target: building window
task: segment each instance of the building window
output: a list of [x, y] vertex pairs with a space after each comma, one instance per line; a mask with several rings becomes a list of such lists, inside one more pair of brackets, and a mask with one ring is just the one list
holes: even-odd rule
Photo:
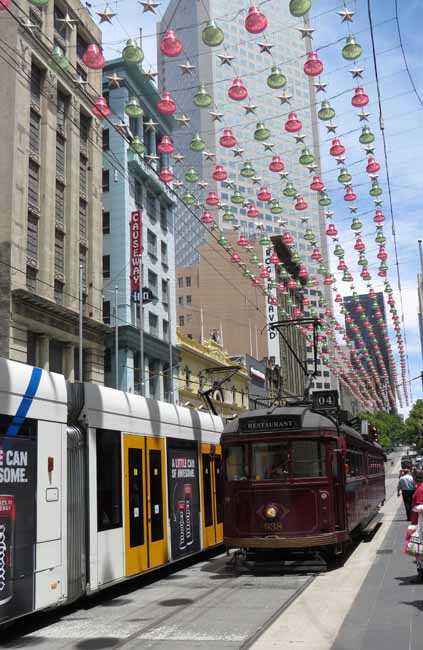
[[39, 109], [41, 101], [42, 84], [43, 78], [43, 74], [39, 68], [32, 62], [31, 71], [30, 92], [31, 96], [31, 100]]
[[55, 251], [54, 266], [55, 274], [63, 276], [64, 274], [64, 234], [60, 231], [56, 230], [55, 235]]
[[[31, 25], [31, 34], [35, 37], [39, 39], [41, 35], [42, 29], [42, 13], [37, 11], [30, 10], [29, 15], [29, 22]], [[31, 364], [34, 365], [36, 364]]]
[[65, 128], [65, 124], [67, 108], [68, 98], [64, 95], [58, 91], [57, 96], [57, 117], [56, 128], [60, 131], [64, 132]]
[[76, 66], [77, 76], [83, 81], [87, 81], [88, 79], [88, 74], [86, 69], [82, 67], [78, 62]]
[[54, 339], [50, 339], [49, 344], [49, 371], [63, 374], [63, 343]]
[[58, 280], [55, 280], [54, 285], [54, 294], [55, 302], [58, 304], [63, 305], [64, 303], [64, 286], [62, 282]]
[[167, 266], [168, 266], [168, 247], [166, 243], [162, 241], [161, 242], [161, 261], [162, 265]]
[[55, 204], [55, 214], [56, 224], [64, 226], [65, 217], [64, 216], [65, 186], [61, 183], [56, 180]]
[[179, 316], [179, 325], [180, 327], [184, 327], [185, 323], [185, 319], [183, 315]]
[[56, 175], [60, 176], [64, 178], [65, 174], [65, 139], [61, 136], [57, 134], [56, 141]]
[[183, 296], [179, 296], [178, 299], [178, 303], [179, 305], [183, 305], [184, 303], [184, 298]]
[[150, 270], [148, 270], [148, 285], [155, 295], [157, 295], [158, 283], [158, 278], [157, 274]]
[[103, 255], [103, 278], [109, 278], [110, 276], [110, 255]]
[[110, 318], [111, 314], [110, 305], [110, 301], [103, 301], [103, 322], [106, 324], [110, 324], [111, 320]]
[[110, 212], [106, 211], [103, 211], [103, 234], [110, 234]]
[[86, 196], [87, 192], [87, 186], [88, 164], [88, 160], [84, 155], [80, 155], [80, 175], [79, 179], [80, 193]]
[[40, 150], [40, 125], [41, 121], [40, 117], [37, 112], [31, 109], [30, 112], [30, 122], [29, 143], [31, 152], [39, 154]]
[[79, 204], [79, 236], [81, 240], [87, 240], [88, 237], [87, 232], [87, 203], [84, 199], [80, 199]]
[[158, 327], [158, 319], [157, 315], [156, 315], [151, 312], [149, 312], [149, 333], [155, 336], [159, 336]]
[[87, 43], [78, 32], [77, 36], [76, 49], [78, 58], [82, 60], [83, 55], [87, 47]]
[[166, 206], [162, 204], [160, 206], [160, 224], [162, 228], [162, 229], [167, 230], [168, 228], [168, 211]]
[[168, 283], [166, 280], [162, 280], [162, 302], [166, 305], [167, 305], [169, 301], [168, 288]]
[[26, 285], [28, 290], [35, 293], [37, 288], [37, 270], [29, 266], [27, 266], [26, 273]]
[[83, 147], [86, 148], [88, 142], [91, 122], [91, 118], [87, 116], [83, 113], [80, 113], [80, 142]]
[[157, 219], [156, 204], [156, 198], [154, 194], [150, 192], [147, 192], [147, 212], [150, 218], [155, 221]]
[[192, 302], [192, 297], [191, 295], [187, 295], [186, 298], [186, 300], [187, 304], [191, 304]]
[[37, 208], [39, 207], [39, 165], [33, 161], [29, 159], [28, 189], [28, 202], [30, 206]]
[[104, 129], [103, 127], [102, 136], [102, 145], [103, 151], [108, 151], [110, 146], [110, 134], [109, 129]]
[[165, 342], [169, 342], [169, 325], [168, 321], [164, 320], [163, 321], [163, 339]]
[[87, 253], [85, 248], [81, 247], [80, 248], [79, 256], [80, 268], [82, 265], [82, 288], [85, 293], [87, 289]]
[[178, 288], [183, 288], [184, 284], [183, 283], [183, 277], [178, 277]]
[[55, 32], [59, 34], [62, 38], [66, 38], [66, 24], [67, 24], [64, 20], [65, 16], [61, 10], [55, 5], [54, 8], [54, 26]]
[[97, 509], [98, 531], [104, 531], [116, 528], [122, 527], [122, 486], [121, 465], [122, 461], [121, 454], [121, 433], [117, 431], [97, 429], [96, 438], [97, 482]]
[[110, 186], [110, 175], [109, 170], [107, 170], [103, 169], [102, 176], [102, 188], [103, 192], [109, 192]]
[[157, 258], [157, 237], [152, 231], [148, 230], [147, 230], [147, 250], [149, 255], [155, 258]]
[[188, 275], [185, 279], [186, 287], [191, 287], [191, 277], [189, 276]]
[[28, 215], [27, 230], [27, 257], [34, 261], [38, 261], [38, 219], [32, 215]]

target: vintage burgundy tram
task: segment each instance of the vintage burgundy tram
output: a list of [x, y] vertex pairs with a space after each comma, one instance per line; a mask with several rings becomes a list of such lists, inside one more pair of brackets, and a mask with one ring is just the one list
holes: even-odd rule
[[222, 438], [224, 465], [224, 545], [229, 548], [240, 548], [249, 551], [287, 549], [308, 549], [321, 550], [329, 556], [342, 552], [344, 545], [354, 533], [362, 531], [378, 514], [379, 507], [385, 498], [384, 454], [380, 446], [367, 440], [352, 428], [343, 424], [339, 426], [334, 419], [311, 409], [310, 404], [244, 413], [226, 425]]

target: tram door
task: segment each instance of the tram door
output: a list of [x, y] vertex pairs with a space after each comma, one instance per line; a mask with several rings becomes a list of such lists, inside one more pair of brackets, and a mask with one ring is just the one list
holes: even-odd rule
[[164, 563], [167, 559], [167, 544], [165, 526], [166, 518], [164, 496], [164, 440], [124, 434], [124, 475], [125, 519], [126, 576], [133, 575]]
[[222, 477], [222, 462], [221, 447], [208, 444], [201, 444], [201, 463], [202, 485], [202, 511], [203, 545], [205, 548], [223, 542], [223, 500]]
[[336, 530], [344, 530], [346, 525], [345, 518], [345, 510], [346, 506], [345, 499], [345, 494], [344, 473], [343, 466], [344, 462], [341, 454], [335, 451], [336, 443], [332, 443], [332, 472], [333, 488], [334, 510], [335, 526]]

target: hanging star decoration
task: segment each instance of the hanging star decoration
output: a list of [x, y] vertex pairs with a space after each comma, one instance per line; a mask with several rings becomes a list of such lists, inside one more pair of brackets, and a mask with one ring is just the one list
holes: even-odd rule
[[326, 89], [328, 84], [318, 81], [313, 84], [314, 88], [316, 89], [316, 93], [322, 92], [326, 93]]
[[182, 163], [185, 158], [185, 156], [181, 154], [178, 153], [173, 155], [173, 159], [174, 159], [176, 164], [178, 164]]
[[317, 164], [313, 163], [309, 164], [311, 165], [307, 165], [307, 168], [310, 173], [314, 173], [317, 169], [318, 168]]
[[97, 14], [100, 18], [100, 24], [101, 24], [105, 22], [112, 24], [112, 19], [118, 14], [112, 12], [112, 11], [108, 5], [106, 5], [105, 9], [101, 12], [97, 12]]
[[370, 146], [366, 146], [365, 149], [366, 156], [367, 155], [373, 155], [375, 151], [375, 147]]
[[28, 19], [27, 21], [21, 20], [21, 25], [26, 29], [31, 30], [40, 29], [40, 25], [38, 25], [34, 23], [31, 23]]
[[346, 157], [341, 155], [335, 158], [337, 162], [338, 165], [343, 165], [345, 163]]
[[337, 126], [331, 123], [327, 125], [326, 124], [327, 132], [328, 134], [332, 133], [335, 134], [336, 132]]
[[258, 45], [260, 49], [260, 53], [266, 53], [271, 54], [271, 49], [275, 46], [272, 44], [270, 44], [266, 42], [259, 42]]
[[257, 106], [250, 103], [248, 105], [244, 105], [243, 107], [246, 112], [246, 115], [251, 114], [256, 114]]
[[274, 148], [275, 145], [272, 143], [262, 143], [264, 147], [264, 151], [267, 152], [267, 151], [272, 152]]
[[356, 206], [352, 205], [354, 206], [349, 206], [350, 211], [352, 214], [356, 214], [358, 210], [357, 206]]
[[299, 28], [295, 28], [301, 33], [301, 37], [304, 39], [305, 38], [313, 39], [313, 37], [312, 35], [315, 30], [311, 28], [303, 27], [297, 27]]
[[175, 121], [182, 127], [188, 127], [188, 126], [190, 123], [190, 118], [188, 117], [184, 114], [182, 114], [182, 115], [175, 118]]
[[363, 121], [369, 121], [368, 119], [370, 115], [370, 113], [365, 111], [362, 111], [358, 113], [359, 119], [360, 117], [360, 122]]
[[353, 20], [354, 12], [350, 10], [346, 7], [344, 7], [344, 9], [336, 13], [342, 18], [342, 23], [347, 22], [353, 22]]
[[232, 225], [233, 231], [235, 232], [239, 231], [241, 226], [239, 225]]
[[123, 133], [127, 131], [128, 127], [128, 126], [125, 122], [121, 121], [113, 124], [114, 128], [118, 131], [123, 132]]
[[252, 176], [252, 181], [254, 185], [259, 185], [262, 181], [262, 177], [258, 176], [254, 176], [253, 178]]
[[203, 151], [202, 154], [204, 157], [205, 161], [213, 161], [215, 157], [215, 153], [206, 151]]
[[232, 149], [232, 150], [234, 157], [242, 157], [243, 154], [245, 150], [244, 149], [239, 147], [236, 147]]
[[155, 2], [152, 0], [139, 0], [139, 4], [143, 7], [143, 13], [152, 12], [150, 13], [156, 14], [156, 8], [159, 7], [160, 3], [159, 2]]
[[200, 189], [206, 189], [208, 186], [208, 182], [204, 181], [199, 181], [198, 180], [197, 185]]
[[286, 218], [282, 218], [278, 220], [278, 225], [281, 227], [283, 227], [287, 225], [288, 224], [288, 220]]
[[173, 188], [176, 189], [181, 189], [184, 185], [182, 181], [178, 180], [174, 180], [173, 183]]
[[285, 93], [284, 93], [281, 95], [276, 97], [280, 100], [281, 105], [286, 104], [290, 104], [290, 100], [292, 99], [292, 95]]
[[378, 207], [382, 207], [383, 205], [383, 200], [379, 199], [375, 199], [374, 202], [375, 206]]
[[79, 73], [74, 79], [74, 82], [80, 86], [85, 85], [88, 83], [88, 80], [83, 78]]
[[113, 74], [106, 77], [109, 82], [109, 87], [110, 89], [119, 88], [120, 86], [120, 82], [123, 81], [123, 77], [120, 77], [115, 71]]
[[327, 210], [324, 213], [325, 217], [329, 219], [331, 219], [334, 215], [335, 213], [333, 211]]
[[379, 176], [378, 174], [369, 174], [369, 178], [371, 181], [375, 181], [378, 180]]
[[215, 121], [221, 122], [224, 115], [223, 113], [216, 111], [210, 111], [209, 114], [212, 118], [214, 122]]
[[351, 69], [350, 71], [351, 75], [352, 73], [353, 79], [359, 78], [362, 78], [362, 74], [364, 71], [364, 69], [359, 67], [355, 67]]
[[178, 65], [178, 66], [182, 73], [182, 75], [189, 75], [191, 76], [196, 67], [195, 65], [191, 64], [189, 60], [188, 60], [183, 64]]
[[300, 144], [305, 144], [305, 140], [306, 136], [305, 134], [298, 134], [294, 136], [296, 144], [302, 143]]
[[150, 67], [148, 71], [144, 71], [143, 74], [143, 75], [146, 80], [150, 80], [154, 82], [157, 76], [158, 76], [158, 72], [154, 72], [151, 67]]
[[62, 23], [65, 27], [69, 27], [72, 31], [73, 30], [75, 23], [76, 25], [79, 21], [80, 20], [71, 18], [68, 12], [67, 11], [66, 14], [63, 18], [57, 18], [56, 21]]
[[144, 156], [146, 160], [147, 160], [153, 163], [159, 161], [160, 157], [158, 155], [154, 154], [145, 154]]
[[147, 130], [155, 130], [159, 125], [159, 123], [152, 120], [152, 118], [150, 118], [145, 124], [146, 131]]
[[309, 217], [304, 215], [304, 216], [301, 217], [301, 222], [304, 224], [308, 223], [309, 219]]
[[288, 172], [282, 172], [284, 171], [280, 172], [279, 171], [279, 176], [281, 180], [287, 180], [289, 176]]
[[221, 66], [222, 65], [226, 65], [231, 66], [233, 61], [235, 57], [228, 54], [223, 54], [225, 55], [217, 55], [220, 61]]

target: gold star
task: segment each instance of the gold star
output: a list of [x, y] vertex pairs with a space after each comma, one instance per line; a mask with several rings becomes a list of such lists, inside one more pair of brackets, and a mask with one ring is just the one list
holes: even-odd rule
[[180, 164], [185, 158], [185, 156], [177, 153], [178, 154], [173, 155], [173, 159], [174, 159], [176, 164]]
[[315, 82], [313, 85], [316, 90], [316, 93], [321, 92], [326, 92], [327, 83], [323, 83], [319, 81], [320, 82]]
[[346, 157], [341, 155], [335, 158], [337, 162], [338, 165], [343, 165], [345, 163]]
[[354, 67], [354, 68], [350, 70], [351, 75], [352, 73], [353, 79], [358, 78], [362, 78], [363, 69], [358, 67]]
[[242, 157], [243, 154], [245, 150], [243, 148], [235, 147], [237, 148], [233, 148], [232, 150], [234, 157]]
[[56, 21], [62, 23], [67, 27], [68, 27], [72, 30], [73, 30], [74, 24], [78, 23], [80, 21], [77, 19], [72, 19], [67, 11], [66, 14], [64, 18], [57, 18]]
[[208, 186], [208, 182], [204, 181], [198, 181], [198, 183], [197, 184], [200, 189], [206, 189]]
[[305, 134], [299, 134], [294, 136], [296, 144], [302, 143], [300, 144], [305, 144], [305, 140], [306, 136]]
[[123, 81], [123, 77], [120, 77], [115, 71], [113, 74], [106, 77], [109, 82], [109, 87], [110, 89], [119, 88], [120, 86], [120, 82]]
[[259, 185], [262, 181], [262, 177], [256, 176], [255, 175], [252, 179], [253, 184], [255, 185]]
[[154, 81], [157, 76], [158, 76], [158, 72], [154, 72], [151, 67], [150, 67], [148, 71], [144, 71], [143, 74], [145, 79], [149, 80]]
[[202, 154], [204, 157], [205, 161], [213, 161], [213, 160], [215, 157], [215, 153], [206, 151], [203, 151]]
[[150, 118], [145, 124], [146, 130], [155, 130], [159, 125], [159, 123], [154, 121]]
[[362, 121], [369, 121], [368, 119], [370, 115], [371, 114], [367, 112], [363, 110], [364, 111], [359, 112], [358, 115], [360, 119], [360, 123]]
[[155, 9], [161, 4], [159, 2], [155, 2], [152, 0], [139, 0], [139, 4], [141, 4], [143, 8], [143, 13], [150, 12], [154, 14], [156, 13]]
[[279, 176], [281, 180], [287, 180], [289, 175], [287, 172], [279, 172]]
[[224, 115], [223, 113], [216, 111], [212, 111], [208, 114], [212, 117], [213, 121], [217, 121], [221, 122]]
[[383, 201], [380, 199], [375, 199], [374, 202], [376, 207], [382, 207], [383, 205]]
[[159, 160], [160, 159], [158, 155], [154, 154], [145, 154], [145, 159], [151, 162], [155, 162]]
[[257, 106], [255, 105], [247, 104], [249, 105], [244, 105], [243, 107], [246, 112], [246, 115], [251, 114], [256, 114]]
[[331, 123], [327, 125], [326, 124], [327, 132], [328, 134], [332, 133], [335, 134], [336, 132], [337, 126]]
[[292, 99], [292, 95], [290, 95], [286, 93], [285, 93], [282, 95], [276, 97], [280, 100], [281, 104], [290, 104], [290, 100]]
[[264, 149], [264, 151], [268, 151], [272, 152], [275, 145], [272, 143], [263, 143]]
[[366, 146], [365, 149], [366, 155], [373, 155], [375, 151], [375, 147], [370, 146]]
[[188, 59], [184, 64], [181, 64], [178, 66], [182, 73], [182, 75], [192, 75], [192, 72], [196, 69], [196, 65], [191, 64]]
[[352, 205], [354, 206], [349, 206], [350, 212], [354, 214], [356, 214], [358, 210], [357, 206], [356, 206]]
[[309, 165], [308, 164], [307, 168], [310, 173], [312, 173], [316, 171], [318, 167], [317, 164], [313, 163]]
[[184, 185], [182, 181], [178, 180], [174, 180], [173, 183], [173, 188], [175, 189], [179, 189], [183, 187]]
[[228, 55], [217, 55], [220, 61], [221, 65], [227, 65], [231, 66], [234, 59], [234, 56]]
[[296, 28], [301, 34], [301, 36], [304, 40], [304, 38], [308, 38], [312, 39], [313, 37], [312, 35], [315, 30], [311, 28], [299, 27], [300, 28]]
[[353, 20], [354, 12], [349, 10], [346, 6], [342, 11], [336, 13], [342, 18], [342, 23], [347, 22], [353, 22]]
[[270, 44], [266, 42], [259, 42], [258, 45], [260, 49], [260, 53], [266, 53], [271, 54], [271, 49], [275, 46], [272, 44]]
[[183, 114], [180, 116], [175, 118], [175, 121], [182, 127], [186, 127], [188, 126], [190, 122], [190, 118], [189, 118], [184, 114]]
[[100, 18], [100, 24], [107, 22], [111, 24], [112, 22], [113, 16], [114, 18], [117, 14], [112, 12], [112, 11], [108, 5], [107, 4], [103, 12], [97, 12], [97, 14]]

